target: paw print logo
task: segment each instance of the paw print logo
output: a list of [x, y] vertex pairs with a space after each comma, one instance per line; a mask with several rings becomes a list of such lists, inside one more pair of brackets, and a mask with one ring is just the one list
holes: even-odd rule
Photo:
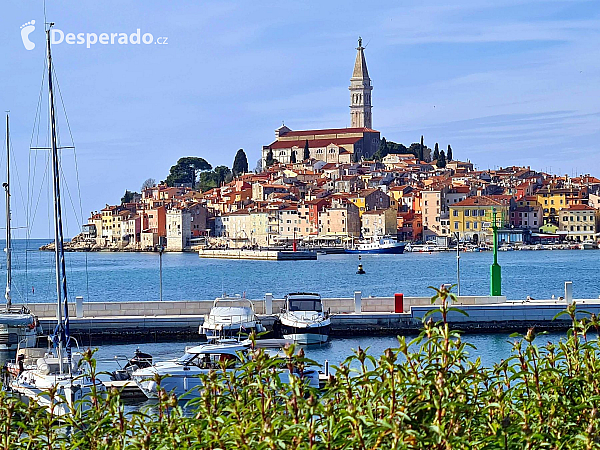
[[26, 50], [33, 50], [36, 44], [30, 41], [29, 36], [35, 29], [35, 20], [31, 21], [26, 23], [21, 26], [21, 34], [22, 40]]

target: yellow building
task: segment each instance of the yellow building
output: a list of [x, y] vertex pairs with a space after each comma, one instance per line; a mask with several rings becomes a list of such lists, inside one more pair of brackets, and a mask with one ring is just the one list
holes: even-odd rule
[[451, 233], [459, 232], [459, 239], [467, 241], [478, 242], [486, 242], [491, 240], [492, 235], [492, 231], [489, 227], [495, 209], [497, 220], [508, 220], [508, 207], [495, 200], [485, 196], [473, 196], [449, 206], [450, 220], [450, 229]]
[[552, 189], [548, 187], [545, 187], [536, 192], [537, 202], [543, 207], [544, 223], [552, 223], [558, 226], [558, 212], [567, 206], [567, 196], [568, 190], [560, 189]]

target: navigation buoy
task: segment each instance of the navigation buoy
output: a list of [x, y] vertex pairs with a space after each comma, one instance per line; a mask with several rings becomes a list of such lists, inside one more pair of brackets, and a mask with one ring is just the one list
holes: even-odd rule
[[363, 268], [362, 263], [360, 263], [361, 259], [361, 255], [358, 256], [359, 262], [358, 268], [356, 274], [364, 274], [366, 273]]

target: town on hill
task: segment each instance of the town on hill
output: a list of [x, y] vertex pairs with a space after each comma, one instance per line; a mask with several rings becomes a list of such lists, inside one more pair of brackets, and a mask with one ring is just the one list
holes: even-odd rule
[[539, 172], [529, 167], [508, 167], [495, 170], [479, 170], [469, 161], [457, 161], [449, 144], [445, 150], [436, 143], [433, 151], [424, 144], [424, 138], [408, 146], [388, 141], [372, 125], [372, 87], [360, 38], [350, 84], [350, 127], [295, 131], [284, 124], [275, 130], [275, 140], [262, 148], [261, 157], [254, 172], [250, 172], [245, 152], [239, 149], [231, 169], [225, 166], [212, 167], [204, 158], [186, 157], [179, 159], [163, 182], [147, 180], [139, 193], [126, 191], [120, 203], [93, 212], [83, 230], [71, 243], [71, 249], [94, 250], [108, 249], [137, 251], [164, 248], [170, 251], [186, 251], [197, 245], [232, 248], [259, 248], [285, 246], [293, 242], [301, 246], [344, 246], [357, 239], [369, 240], [381, 236], [392, 236], [404, 241], [434, 243], [444, 247], [457, 240], [477, 245], [492, 241], [491, 220], [498, 228], [500, 242], [522, 244], [571, 241], [576, 242], [597, 241], [600, 218], [600, 180], [589, 175], [570, 177]]

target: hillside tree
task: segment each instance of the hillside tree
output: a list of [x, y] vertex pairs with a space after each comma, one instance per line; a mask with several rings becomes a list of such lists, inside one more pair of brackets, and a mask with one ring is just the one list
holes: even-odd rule
[[303, 156], [303, 160], [307, 160], [310, 159], [310, 153], [308, 140], [305, 141]]
[[248, 172], [248, 162], [247, 157], [243, 149], [240, 148], [237, 152], [235, 156], [232, 168], [232, 172], [235, 178], [236, 177]]
[[156, 180], [153, 178], [149, 178], [145, 180], [142, 185], [141, 188], [142, 191], [148, 188], [150, 188], [156, 186]]
[[174, 186], [178, 184], [189, 184], [194, 189], [199, 179], [200, 174], [203, 172], [209, 171], [213, 168], [205, 159], [198, 157], [183, 157], [178, 160], [176, 164], [170, 168], [170, 172], [165, 181], [168, 186]]
[[433, 160], [438, 160], [440, 156], [439, 147], [437, 142], [436, 141], [433, 155]]
[[263, 170], [273, 165], [275, 162], [272, 149], [269, 149], [269, 150], [265, 159], [265, 164], [266, 166]]
[[446, 155], [447, 161], [452, 161], [453, 159], [452, 149], [450, 145], [449, 143]]
[[437, 167], [440, 168], [445, 168], [446, 166], [446, 158], [444, 150], [443, 149], [440, 153], [439, 158], [437, 162]]

